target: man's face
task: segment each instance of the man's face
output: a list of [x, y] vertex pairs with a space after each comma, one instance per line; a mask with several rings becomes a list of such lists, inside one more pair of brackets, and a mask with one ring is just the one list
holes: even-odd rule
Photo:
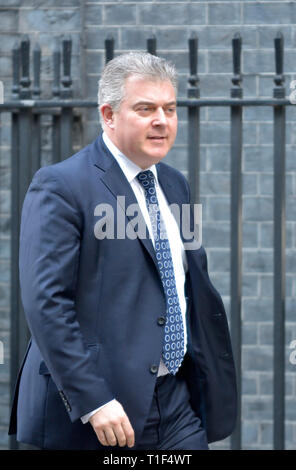
[[108, 135], [121, 152], [143, 169], [147, 168], [153, 164], [158, 163], [168, 152], [175, 141], [177, 130], [176, 98], [174, 89], [170, 81], [148, 80], [134, 76], [130, 76], [125, 83], [125, 94], [119, 110], [115, 112], [109, 109], [109, 121], [105, 121], [105, 129]]

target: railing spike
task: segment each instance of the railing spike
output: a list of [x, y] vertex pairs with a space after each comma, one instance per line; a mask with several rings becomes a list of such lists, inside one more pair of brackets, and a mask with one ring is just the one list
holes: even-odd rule
[[55, 39], [53, 51], [53, 85], [52, 92], [54, 97], [58, 97], [60, 94], [60, 78], [61, 60], [61, 56], [60, 43], [58, 38], [56, 37]]
[[154, 34], [148, 38], [147, 41], [147, 52], [151, 54], [156, 56], [157, 54], [157, 41], [155, 36]]
[[107, 63], [114, 58], [114, 39], [112, 35], [108, 35], [106, 39], [105, 40], [105, 63]]
[[28, 35], [24, 35], [21, 41], [20, 51], [21, 57], [21, 75], [20, 86], [21, 84], [20, 97], [22, 99], [27, 99], [31, 98], [31, 93], [30, 86], [31, 82], [30, 77], [30, 41]]
[[232, 80], [233, 86], [231, 90], [231, 98], [242, 98], [242, 94], [243, 94], [241, 86], [241, 82], [242, 78], [241, 73], [241, 59], [242, 39], [240, 35], [237, 31], [232, 40], [233, 62], [233, 75]]
[[40, 96], [41, 91], [40, 88], [41, 58], [41, 49], [39, 43], [36, 43], [34, 47], [33, 54], [33, 98], [37, 100]]
[[72, 45], [72, 41], [69, 35], [66, 35], [63, 40], [62, 42], [63, 52], [63, 75], [62, 80], [63, 88], [61, 93], [61, 97], [66, 98], [66, 99], [72, 97], [72, 91], [71, 86], [72, 82], [71, 75], [71, 61]]
[[188, 90], [188, 98], [200, 98], [199, 83], [199, 79], [197, 74], [198, 68], [198, 37], [193, 31], [188, 41], [189, 53], [189, 62], [190, 74], [188, 80], [189, 85]]
[[20, 45], [18, 41], [14, 44], [12, 51], [12, 59], [13, 77], [12, 94], [12, 98], [15, 99], [19, 98], [20, 86]]
[[274, 40], [275, 56], [275, 71], [276, 73], [274, 79], [275, 87], [273, 92], [274, 98], [285, 98], [285, 88], [284, 86], [285, 78], [283, 74], [284, 64], [284, 38], [281, 32], [278, 31]]

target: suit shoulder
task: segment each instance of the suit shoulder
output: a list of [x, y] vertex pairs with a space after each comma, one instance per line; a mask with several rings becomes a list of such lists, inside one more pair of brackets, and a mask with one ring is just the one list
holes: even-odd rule
[[45, 189], [56, 192], [66, 197], [71, 195], [73, 196], [79, 192], [79, 188], [86, 188], [88, 186], [94, 163], [93, 160], [93, 155], [96, 150], [94, 141], [63, 161], [41, 167], [35, 174], [30, 185], [30, 189], [34, 188], [37, 189]]
[[77, 196], [77, 188], [84, 184], [84, 187], [87, 187], [90, 164], [89, 146], [82, 149], [70, 157], [58, 163], [47, 165], [40, 168], [35, 174], [28, 189], [27, 194], [33, 196], [38, 193], [46, 192], [60, 196], [63, 200], [67, 201], [78, 208], [80, 207], [79, 199]]
[[77, 172], [81, 172], [82, 168], [85, 168], [85, 164], [89, 158], [90, 148], [90, 144], [71, 156], [60, 162], [48, 165], [42, 167], [36, 172], [34, 176], [42, 179], [53, 178], [59, 178], [59, 176], [63, 176], [67, 179]]

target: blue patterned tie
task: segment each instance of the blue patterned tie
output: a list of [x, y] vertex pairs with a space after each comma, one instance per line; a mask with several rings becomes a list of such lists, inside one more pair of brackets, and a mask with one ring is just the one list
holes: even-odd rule
[[184, 357], [184, 328], [181, 310], [177, 292], [173, 264], [169, 242], [163, 220], [160, 213], [156, 192], [154, 174], [149, 170], [138, 173], [137, 177], [144, 189], [146, 202], [151, 222], [155, 246], [156, 257], [166, 299], [166, 314], [165, 335], [163, 349], [163, 360], [169, 372], [174, 375], [177, 371]]

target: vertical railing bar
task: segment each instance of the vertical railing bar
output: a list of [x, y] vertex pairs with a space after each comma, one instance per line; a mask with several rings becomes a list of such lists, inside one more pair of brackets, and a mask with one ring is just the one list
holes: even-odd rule
[[156, 56], [157, 54], [157, 40], [154, 34], [147, 39], [147, 52], [151, 54]]
[[[189, 106], [188, 109], [188, 177], [191, 194], [191, 203], [199, 203], [200, 195], [199, 185], [200, 173], [200, 110], [198, 106]], [[197, 75], [198, 69], [198, 39], [195, 33], [192, 33], [188, 41], [189, 51], [189, 57], [190, 75], [188, 79], [188, 84], [187, 95], [189, 99], [196, 99], [200, 98], [199, 80]]]
[[61, 132], [61, 118], [60, 114], [56, 115], [54, 114], [52, 117], [52, 155], [51, 162], [54, 163], [61, 161], [61, 140], [60, 136]]
[[[11, 405], [20, 362], [19, 351], [19, 314], [20, 306], [19, 283], [19, 272], [18, 268], [19, 248], [19, 220], [20, 216], [19, 209], [19, 117], [18, 113], [12, 113], [11, 128], [11, 216], [11, 252], [10, 283], [11, 287], [10, 300], [10, 352], [10, 401]], [[18, 449], [18, 445], [15, 436], [10, 436], [10, 449]]]
[[68, 108], [63, 108], [61, 112], [60, 123], [60, 133], [59, 135], [61, 147], [60, 158], [62, 160], [72, 155], [72, 123], [73, 119], [72, 108], [70, 107]]
[[[10, 293], [10, 404], [12, 404], [12, 400], [19, 367], [18, 347], [19, 325], [18, 319], [19, 311], [19, 298], [18, 263], [19, 235], [19, 209], [18, 205], [19, 197], [18, 185], [19, 177], [19, 116], [17, 112], [12, 112], [11, 115], [11, 203], [11, 245], [10, 268], [10, 284], [11, 288]], [[12, 86], [12, 99], [19, 99], [20, 85], [20, 45], [15, 43], [12, 53], [13, 85]], [[9, 438], [9, 448], [13, 450], [17, 450], [19, 446], [14, 435]]]
[[[11, 398], [12, 398], [19, 368], [25, 352], [30, 335], [25, 318], [20, 295], [18, 261], [19, 253], [20, 218], [22, 205], [25, 193], [30, 177], [30, 160], [31, 156], [30, 147], [30, 136], [32, 135], [31, 122], [31, 109], [22, 109], [17, 113], [12, 113], [12, 141], [11, 154], [12, 158], [11, 162], [12, 178], [11, 203], [11, 301], [11, 334], [10, 338], [11, 350], [10, 381]], [[29, 72], [30, 66], [30, 45], [28, 37], [26, 36], [21, 40], [20, 53], [20, 58], [16, 47], [13, 56], [14, 78], [12, 93], [14, 98], [29, 99], [31, 96]], [[10, 442], [10, 448], [17, 449], [21, 446], [16, 441], [15, 437], [11, 437]], [[19, 75], [18, 68], [21, 62], [21, 77], [18, 81]]]
[[[61, 122], [60, 111], [59, 114], [53, 114], [52, 119], [52, 154], [51, 159], [52, 163], [58, 163], [61, 159], [61, 145], [60, 136], [61, 126]], [[60, 94], [60, 78], [61, 59], [60, 44], [58, 38], [55, 38], [53, 53], [53, 86], [52, 90], [53, 98], [59, 98]]]
[[33, 52], [33, 90], [32, 88], [33, 93], [32, 95], [33, 99], [37, 99], [39, 98], [41, 93], [40, 86], [40, 78], [41, 58], [41, 52], [40, 45], [36, 42]]
[[[238, 404], [237, 422], [234, 431], [231, 436], [231, 449], [240, 450], [242, 445], [241, 438], [241, 382], [242, 378], [241, 367], [241, 359], [242, 337], [241, 330], [242, 326], [241, 313], [242, 281], [242, 106], [232, 106], [230, 110], [231, 122], [231, 241], [231, 319], [230, 324], [231, 330], [232, 344], [237, 376], [237, 386]], [[237, 32], [232, 40], [233, 56], [233, 72], [231, 94], [231, 98], [242, 98], [243, 92], [241, 85], [241, 70], [240, 66], [241, 50], [241, 37]]]
[[20, 83], [21, 87], [20, 92], [20, 99], [31, 99], [31, 93], [30, 86], [31, 82], [30, 77], [30, 42], [28, 36], [24, 35], [21, 41], [21, 76]]
[[[273, 288], [274, 298], [274, 331], [273, 338], [274, 342], [273, 346], [274, 350], [273, 363], [274, 372], [273, 381], [273, 415], [274, 423], [273, 427], [274, 433], [273, 438], [275, 450], [281, 450], [285, 448], [285, 225], [286, 221], [285, 208], [285, 135], [286, 119], [284, 106], [274, 106], [274, 222], [274, 284]], [[274, 98], [280, 99], [285, 97], [285, 93], [283, 69], [284, 41], [282, 34], [278, 33], [275, 39], [275, 56], [276, 74], [274, 80], [275, 84], [274, 93]]]
[[106, 64], [111, 60], [114, 58], [114, 39], [112, 35], [108, 35], [106, 39], [105, 40], [105, 62]]
[[111, 60], [114, 58], [114, 46], [115, 42], [113, 36], [110, 34], [108, 34], [107, 37], [104, 42], [105, 52], [105, 65]]
[[32, 125], [31, 148], [31, 177], [34, 177], [33, 176], [40, 167], [41, 161], [41, 119], [42, 115], [38, 113], [32, 115], [32, 121], [31, 125]]
[[[31, 144], [32, 128], [32, 108], [22, 108], [19, 112], [19, 143], [18, 180], [18, 224], [20, 224], [21, 211], [25, 195], [31, 180], [32, 172], [32, 148]], [[22, 87], [20, 91], [20, 97], [23, 99], [28, 99], [32, 95], [30, 87], [31, 81], [29, 77], [30, 65], [30, 43], [29, 39], [26, 35], [21, 42], [21, 54], [22, 74], [20, 82]], [[29, 330], [27, 325], [19, 292], [19, 312], [18, 327], [19, 331], [18, 338], [19, 362], [22, 359], [25, 352], [30, 335]]]
[[[37, 113], [32, 115], [32, 140], [31, 144], [32, 148], [31, 167], [31, 178], [35, 173], [40, 167], [41, 157], [41, 113]], [[41, 50], [40, 45], [36, 42], [33, 52], [33, 68], [34, 72], [33, 77], [33, 93], [32, 95], [33, 99], [38, 100], [40, 97], [41, 92], [40, 85], [41, 63]]]
[[18, 99], [19, 97], [20, 85], [20, 46], [18, 42], [17, 41], [14, 45], [12, 52], [12, 60], [13, 78], [12, 95], [12, 99]]
[[71, 84], [72, 86], [71, 71], [71, 63], [72, 45], [72, 41], [69, 35], [66, 35], [62, 42], [63, 54], [63, 72], [62, 83], [63, 87], [61, 92], [61, 96], [63, 99], [67, 99], [72, 97], [72, 89]]
[[[61, 112], [60, 127], [60, 139], [61, 147], [60, 156], [61, 160], [62, 160], [68, 157], [72, 154], [72, 134], [73, 116], [73, 112], [71, 107], [67, 108], [63, 108]], [[61, 98], [68, 99], [72, 97], [72, 90], [71, 86], [72, 82], [71, 75], [71, 63], [72, 41], [70, 37], [66, 36], [63, 40], [63, 76], [62, 81], [63, 87], [61, 91]]]
[[58, 38], [55, 38], [53, 52], [53, 86], [52, 91], [53, 97], [59, 97], [60, 93], [60, 75], [61, 59], [60, 44]]

